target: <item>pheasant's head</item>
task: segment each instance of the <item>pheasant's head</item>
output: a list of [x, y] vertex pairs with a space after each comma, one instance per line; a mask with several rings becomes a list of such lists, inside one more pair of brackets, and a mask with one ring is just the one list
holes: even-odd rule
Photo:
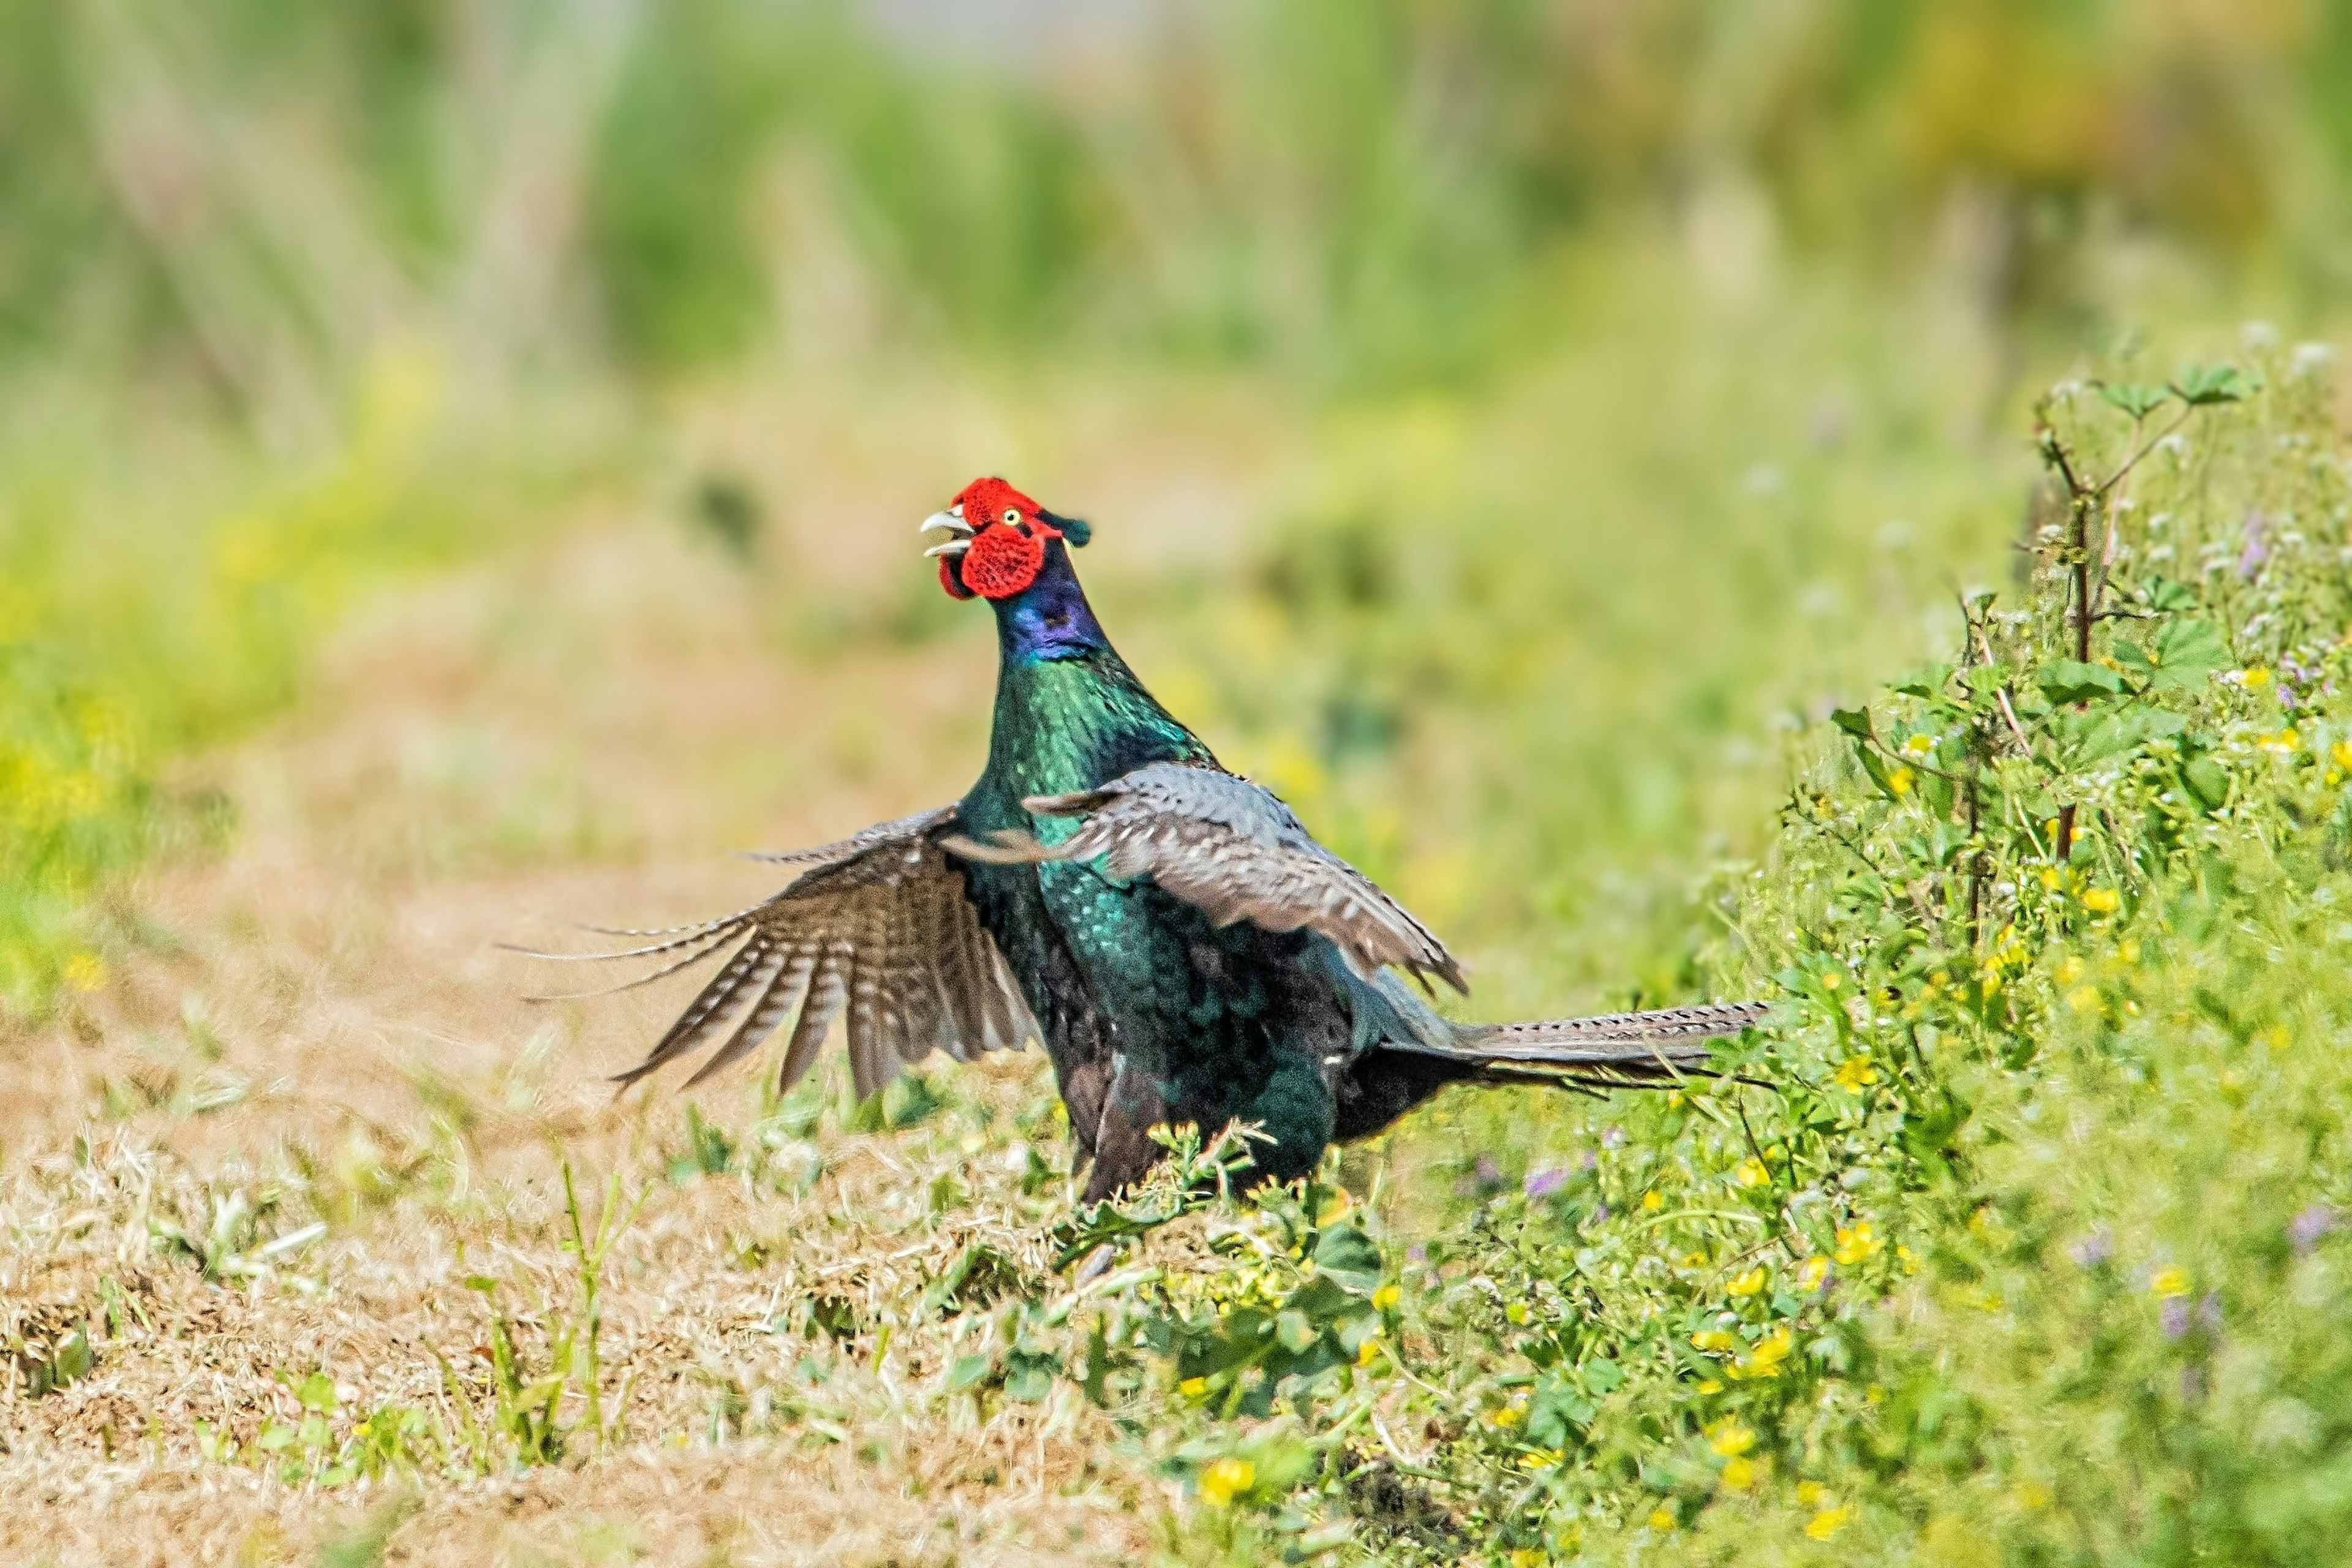
[[1051, 546], [1057, 541], [1073, 547], [1085, 545], [1091, 532], [1084, 521], [1055, 516], [1000, 478], [982, 478], [966, 486], [948, 509], [933, 515], [921, 526], [924, 532], [945, 528], [951, 537], [926, 552], [939, 558], [941, 585], [950, 595], [962, 600], [977, 595], [1002, 602], [1026, 591], [1047, 566]]

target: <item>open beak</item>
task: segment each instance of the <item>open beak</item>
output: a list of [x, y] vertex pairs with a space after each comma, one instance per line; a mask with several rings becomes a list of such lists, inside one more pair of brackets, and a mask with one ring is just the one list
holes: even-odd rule
[[950, 530], [950, 536], [948, 540], [927, 550], [924, 555], [930, 557], [961, 554], [969, 549], [974, 531], [962, 518], [962, 506], [959, 504], [951, 509], [932, 514], [920, 527], [919, 532], [925, 534], [940, 529]]

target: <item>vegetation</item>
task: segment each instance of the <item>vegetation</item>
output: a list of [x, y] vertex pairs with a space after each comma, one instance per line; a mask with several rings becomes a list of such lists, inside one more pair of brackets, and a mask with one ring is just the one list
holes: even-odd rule
[[[0, 1113], [0, 1555], [34, 1561], [762, 1562], [2284, 1563], [2344, 1532], [2345, 992], [2352, 479], [2327, 333], [2340, 327], [2349, 29], [2338, 5], [1217, 5], [1057, 54], [815, 6], [108, 5], [0, 9], [0, 1047], [20, 1089]], [[835, 1081], [613, 1102], [596, 1076], [632, 1060], [668, 997], [527, 1011], [486, 948], [534, 916], [687, 918], [757, 894], [728, 847], [821, 839], [960, 791], [984, 733], [991, 643], [914, 563], [909, 524], [983, 468], [1095, 520], [1089, 589], [1154, 690], [1470, 955], [1484, 1016], [1767, 991], [1781, 1007], [1723, 1080], [1598, 1102], [1464, 1091], [1300, 1189], [1245, 1203], [1216, 1189], [1246, 1134], [1178, 1128], [1171, 1178], [1120, 1205], [1076, 1212], [1042, 1063], [941, 1067], [860, 1106]]]

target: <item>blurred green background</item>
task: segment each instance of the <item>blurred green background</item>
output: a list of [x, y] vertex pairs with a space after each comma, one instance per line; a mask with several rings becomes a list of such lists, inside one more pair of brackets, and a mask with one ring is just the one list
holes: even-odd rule
[[778, 627], [774, 656], [812, 668], [916, 643], [984, 660], [986, 617], [954, 613], [905, 547], [913, 522], [978, 470], [997, 470], [1099, 529], [1085, 566], [1116, 636], [1171, 702], [1481, 961], [1482, 1008], [1497, 1012], [1682, 990], [1706, 930], [1689, 889], [1765, 839], [1794, 722], [1956, 634], [1955, 587], [2009, 584], [2033, 476], [2023, 413], [2033, 391], [2093, 354], [2225, 355], [2241, 333], [2326, 336], [2352, 300], [2352, 7], [2319, 0], [1262, 0], [786, 5], [738, 0], [0, 0], [0, 990], [28, 1016], [146, 940], [129, 872], [235, 841], [237, 804], [180, 768], [297, 700], [320, 637], [381, 585], [593, 520], [689, 533], [736, 562]]

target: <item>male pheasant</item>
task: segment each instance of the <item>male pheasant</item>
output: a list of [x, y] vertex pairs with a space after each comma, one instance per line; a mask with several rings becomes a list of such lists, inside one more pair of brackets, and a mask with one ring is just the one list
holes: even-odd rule
[[632, 987], [725, 954], [719, 971], [622, 1084], [715, 1044], [690, 1084], [744, 1057], [793, 1019], [779, 1074], [787, 1088], [807, 1071], [834, 1021], [845, 1011], [853, 1083], [863, 1096], [936, 1048], [960, 1058], [1039, 1039], [1049, 1055], [1087, 1173], [1089, 1201], [1134, 1184], [1164, 1152], [1150, 1133], [1162, 1124], [1256, 1124], [1255, 1166], [1285, 1181], [1312, 1171], [1329, 1142], [1373, 1134], [1450, 1083], [1534, 1081], [1591, 1088], [1657, 1084], [1706, 1070], [1708, 1039], [1736, 1034], [1763, 1016], [1763, 1004], [1745, 1003], [1507, 1025], [1464, 1025], [1442, 1018], [1396, 972], [1466, 989], [1460, 967], [1436, 937], [1370, 880], [1318, 844], [1273, 794], [1221, 768], [1208, 747], [1153, 699], [1111, 646], [1083, 595], [1067, 552], [1087, 541], [1087, 524], [1055, 515], [1000, 479], [980, 479], [922, 526], [949, 536], [930, 551], [949, 595], [989, 601], [999, 626], [1000, 667], [988, 763], [963, 799], [814, 849], [761, 858], [803, 868], [784, 889], [749, 909], [697, 925], [619, 934], [656, 939], [623, 952], [540, 956], [665, 959]]

